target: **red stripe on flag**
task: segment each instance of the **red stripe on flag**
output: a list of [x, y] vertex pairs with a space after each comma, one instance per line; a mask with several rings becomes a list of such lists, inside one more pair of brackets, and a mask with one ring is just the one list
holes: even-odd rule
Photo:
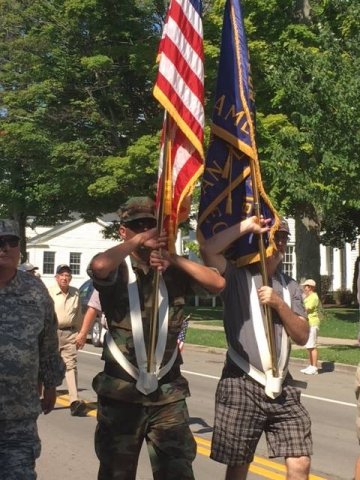
[[164, 54], [169, 58], [176, 68], [182, 78], [195, 96], [203, 103], [203, 84], [202, 80], [198, 76], [198, 72], [194, 72], [187, 62], [178, 48], [170, 39], [164, 46], [162, 54]]
[[183, 10], [176, 1], [173, 4], [170, 16], [177, 24], [182, 33], [195, 52], [199, 55], [203, 61], [203, 40], [191, 23], [189, 22], [188, 17], [184, 15]]
[[174, 89], [172, 84], [161, 74], [159, 73], [157, 81], [157, 85], [164, 93], [168, 99], [170, 103], [174, 106], [182, 118], [185, 123], [186, 123], [199, 139], [202, 143], [203, 139], [203, 128], [201, 124], [199, 124], [198, 120], [190, 111], [185, 105], [182, 100]]

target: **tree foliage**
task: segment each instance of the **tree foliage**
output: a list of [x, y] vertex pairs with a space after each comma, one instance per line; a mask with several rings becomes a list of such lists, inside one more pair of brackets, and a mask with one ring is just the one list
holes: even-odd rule
[[[255, 52], [255, 68], [260, 87], [257, 91], [257, 103], [260, 108], [258, 119], [259, 147], [265, 180], [274, 201], [286, 214], [307, 217], [314, 221], [318, 230], [324, 232], [322, 241], [339, 247], [345, 241], [353, 241], [359, 233], [360, 221], [359, 184], [356, 180], [360, 173], [359, 148], [360, 135], [359, 104], [357, 100], [360, 84], [359, 27], [353, 19], [360, 14], [360, 3], [355, 1], [335, 1], [315, 0], [309, 1], [311, 9], [307, 18], [302, 17], [300, 22], [296, 10], [290, 10], [293, 2], [274, 0], [261, 9], [262, 1], [245, 2], [252, 31], [250, 46]], [[276, 12], [275, 4], [284, 11], [283, 20], [276, 22], [273, 16]], [[257, 34], [261, 23], [273, 27], [265, 29], [266, 35]], [[257, 47], [262, 36], [260, 53]]]
[[[116, 195], [96, 195], [95, 181], [108, 171], [109, 158], [126, 154], [127, 148], [141, 136], [159, 130], [160, 112], [152, 97], [152, 83], [155, 73], [155, 60], [160, 31], [160, 2], [114, 2], [106, 0], [0, 0], [0, 168], [4, 173], [0, 182], [0, 210], [2, 216], [9, 215], [19, 220], [23, 229], [27, 216], [34, 216], [36, 222], [44, 224], [67, 218], [74, 209], [88, 216], [113, 209], [117, 203]], [[99, 186], [109, 194], [110, 190], [103, 182]], [[132, 188], [136, 187], [137, 181], [135, 177]]]
[[[154, 192], [159, 151], [159, 133], [163, 114], [151, 95], [156, 72], [155, 60], [165, 12], [164, 0], [137, 0], [115, 2], [108, 0], [0, 0], [0, 167], [3, 173], [0, 183], [0, 214], [17, 218], [23, 227], [29, 214], [39, 223], [48, 223], [67, 218], [74, 209], [86, 217], [114, 210], [124, 198], [135, 191], [150, 194]], [[360, 48], [359, 25], [360, 3], [356, 0], [242, 0], [250, 52], [257, 107], [257, 140], [266, 190], [282, 213], [310, 219], [317, 232], [323, 232], [321, 241], [335, 246], [353, 240], [360, 229], [359, 181], [359, 117]], [[223, 11], [225, 0], [204, 0], [205, 83], [207, 119], [211, 117], [218, 62]]]

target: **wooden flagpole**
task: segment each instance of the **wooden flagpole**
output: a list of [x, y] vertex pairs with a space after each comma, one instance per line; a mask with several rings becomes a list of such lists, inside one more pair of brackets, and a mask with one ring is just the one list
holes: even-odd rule
[[[276, 348], [274, 330], [272, 319], [271, 307], [268, 305], [264, 305], [265, 321], [265, 327], [270, 351], [272, 372], [274, 377], [279, 377], [279, 373], [277, 361]], [[255, 169], [254, 160], [250, 158], [250, 167], [252, 186], [254, 201], [255, 214], [259, 220], [261, 215], [260, 208], [260, 200], [256, 174]], [[266, 263], [266, 254], [263, 236], [263, 234], [259, 234], [259, 240], [258, 238], [259, 245], [260, 261], [262, 280], [264, 286], [268, 286], [268, 279]]]
[[[155, 270], [153, 281], [153, 290], [152, 307], [150, 323], [149, 339], [147, 353], [147, 369], [148, 373], [154, 373], [154, 355], [156, 342], [156, 338], [158, 314], [159, 284], [160, 278], [160, 273], [158, 269]], [[165, 190], [168, 173], [168, 122], [168, 114], [165, 109], [164, 118], [164, 139], [162, 155], [162, 171], [159, 188], [160, 192], [160, 197], [157, 214], [157, 229], [159, 236], [162, 231], [164, 223], [165, 199]]]

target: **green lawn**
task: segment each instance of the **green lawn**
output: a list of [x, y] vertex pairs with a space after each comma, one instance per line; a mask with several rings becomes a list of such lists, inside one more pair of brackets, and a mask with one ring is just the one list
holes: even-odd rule
[[[324, 317], [321, 323], [320, 330], [320, 336], [336, 338], [343, 338], [356, 339], [359, 331], [359, 311], [357, 308], [341, 307], [330, 307], [324, 309]], [[186, 314], [191, 314], [191, 320], [206, 325], [222, 325], [222, 307], [185, 307]]]
[[[325, 308], [325, 315], [320, 328], [320, 335], [327, 337], [356, 339], [359, 331], [359, 311], [355, 308], [340, 308]], [[319, 360], [323, 361], [357, 365], [360, 359], [360, 348], [352, 346], [336, 346], [332, 347], [319, 347]], [[186, 337], [186, 343], [222, 348], [226, 348], [226, 341], [224, 332], [203, 329], [189, 328]], [[213, 308], [209, 307], [186, 307], [186, 313], [191, 315], [191, 320], [202, 325], [222, 325], [222, 307]], [[308, 358], [308, 352], [304, 349], [292, 349], [292, 357], [297, 358]]]
[[186, 315], [191, 314], [191, 321], [197, 321], [202, 323], [204, 322], [208, 324], [215, 324], [222, 325], [222, 307], [198, 307], [186, 306], [185, 311]]
[[320, 326], [320, 335], [325, 337], [342, 338], [352, 338], [356, 339], [359, 331], [359, 310], [356, 308], [343, 307], [341, 308], [324, 308], [324, 317]]
[[189, 328], [187, 332], [185, 342], [191, 344], [208, 346], [221, 348], [225, 348], [227, 347], [225, 335], [223, 331], [203, 330], [204, 329]]

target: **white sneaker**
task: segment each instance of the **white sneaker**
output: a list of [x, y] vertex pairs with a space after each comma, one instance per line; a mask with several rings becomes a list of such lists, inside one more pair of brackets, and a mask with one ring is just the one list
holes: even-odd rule
[[317, 367], [313, 366], [310, 366], [307, 370], [302, 373], [304, 373], [310, 375], [316, 375], [318, 374], [318, 370]]
[[300, 370], [301, 373], [308, 373], [309, 370], [311, 370], [312, 366], [310, 365], [305, 368]]

